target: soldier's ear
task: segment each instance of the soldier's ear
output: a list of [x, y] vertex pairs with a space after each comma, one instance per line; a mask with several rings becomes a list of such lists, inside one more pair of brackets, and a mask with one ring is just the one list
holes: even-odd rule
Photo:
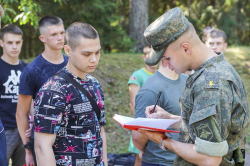
[[169, 63], [167, 59], [166, 58], [162, 58], [160, 62], [161, 64], [162, 62], [162, 66], [165, 68], [169, 66]]
[[187, 43], [182, 43], [181, 48], [182, 46], [183, 51], [187, 54], [191, 54], [191, 48], [189, 44]]

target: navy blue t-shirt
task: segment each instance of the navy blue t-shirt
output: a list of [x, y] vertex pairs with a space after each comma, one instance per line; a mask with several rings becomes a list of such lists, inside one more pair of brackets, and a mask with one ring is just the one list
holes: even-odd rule
[[24, 68], [28, 65], [27, 63], [20, 60], [18, 65], [11, 65], [4, 61], [0, 58], [0, 72], [1, 70], [0, 79], [0, 116], [2, 120], [3, 125], [6, 131], [7, 130], [17, 128], [16, 119], [15, 114], [16, 116], [16, 110], [18, 97], [19, 89], [19, 84], [20, 76]]
[[[49, 78], [53, 76], [61, 69], [66, 65], [68, 61], [68, 57], [67, 56], [63, 54], [64, 58], [64, 62], [60, 64], [54, 64], [49, 62], [43, 58], [41, 54], [31, 62], [23, 71], [21, 75], [20, 80], [19, 94], [26, 95], [30, 95], [34, 96], [31, 98], [35, 99], [37, 93], [42, 86]], [[32, 131], [32, 136], [30, 137], [34, 138], [34, 131]]]
[[54, 75], [67, 64], [68, 60], [68, 58], [66, 55], [62, 55], [64, 56], [64, 62], [60, 64], [53, 64], [44, 59], [41, 54], [31, 62], [23, 71], [21, 75], [20, 80], [19, 94], [26, 95], [32, 95], [34, 100], [35, 98], [37, 93], [42, 86], [48, 79]]

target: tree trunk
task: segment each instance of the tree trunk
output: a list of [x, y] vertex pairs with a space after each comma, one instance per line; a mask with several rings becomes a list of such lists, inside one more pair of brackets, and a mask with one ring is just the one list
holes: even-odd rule
[[191, 0], [188, 0], [188, 11], [189, 17], [190, 19], [191, 11]]
[[236, 29], [237, 29], [236, 33], [239, 40], [239, 43], [242, 44], [243, 36], [243, 19], [242, 21], [243, 17], [241, 12], [242, 6], [242, 0], [238, 0], [238, 2], [236, 4], [237, 11], [236, 16], [236, 20], [237, 24]]
[[134, 46], [135, 53], [136, 52], [142, 52], [143, 47], [148, 44], [148, 43], [144, 37], [143, 34], [148, 25], [148, 0], [130, 0], [130, 4], [129, 21], [129, 36], [136, 42]]

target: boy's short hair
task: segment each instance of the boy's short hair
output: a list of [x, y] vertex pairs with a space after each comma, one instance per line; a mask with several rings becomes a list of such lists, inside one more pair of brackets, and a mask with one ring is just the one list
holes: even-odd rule
[[203, 31], [212, 30], [215, 28], [213, 26], [207, 26], [203, 28], [202, 30], [203, 34], [205, 32]]
[[98, 33], [94, 27], [87, 23], [80, 22], [76, 22], [72, 24], [66, 29], [65, 41], [67, 45], [73, 50], [80, 45], [80, 39], [78, 38], [82, 37], [88, 39], [95, 39], [99, 37]]
[[3, 42], [4, 38], [4, 35], [8, 33], [19, 35], [21, 35], [23, 38], [23, 33], [21, 29], [17, 26], [12, 24], [8, 24], [4, 26], [1, 30], [0, 34], [0, 38]]
[[146, 45], [143, 49], [143, 54], [146, 55], [150, 53], [151, 51], [152, 46], [149, 44], [150, 45]]
[[213, 38], [222, 37], [225, 43], [226, 43], [227, 37], [224, 31], [217, 29], [212, 30], [210, 33], [207, 34], [207, 38], [210, 38], [208, 37]]
[[39, 29], [41, 35], [43, 30], [42, 29], [47, 26], [55, 25], [59, 25], [63, 24], [63, 23], [62, 19], [56, 16], [52, 15], [47, 15], [49, 16], [46, 16], [41, 19], [40, 18], [39, 25]]

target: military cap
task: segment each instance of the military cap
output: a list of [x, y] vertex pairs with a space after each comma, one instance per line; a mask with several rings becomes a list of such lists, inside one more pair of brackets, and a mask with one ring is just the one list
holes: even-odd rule
[[185, 32], [186, 32], [189, 26], [189, 24], [188, 20], [183, 13], [180, 8], [176, 7], [167, 11], [166, 13], [161, 16], [148, 26], [144, 32], [144, 36], [152, 46], [154, 48], [153, 49], [146, 59], [146, 64], [152, 66], [158, 64], [168, 46], [177, 39]]

